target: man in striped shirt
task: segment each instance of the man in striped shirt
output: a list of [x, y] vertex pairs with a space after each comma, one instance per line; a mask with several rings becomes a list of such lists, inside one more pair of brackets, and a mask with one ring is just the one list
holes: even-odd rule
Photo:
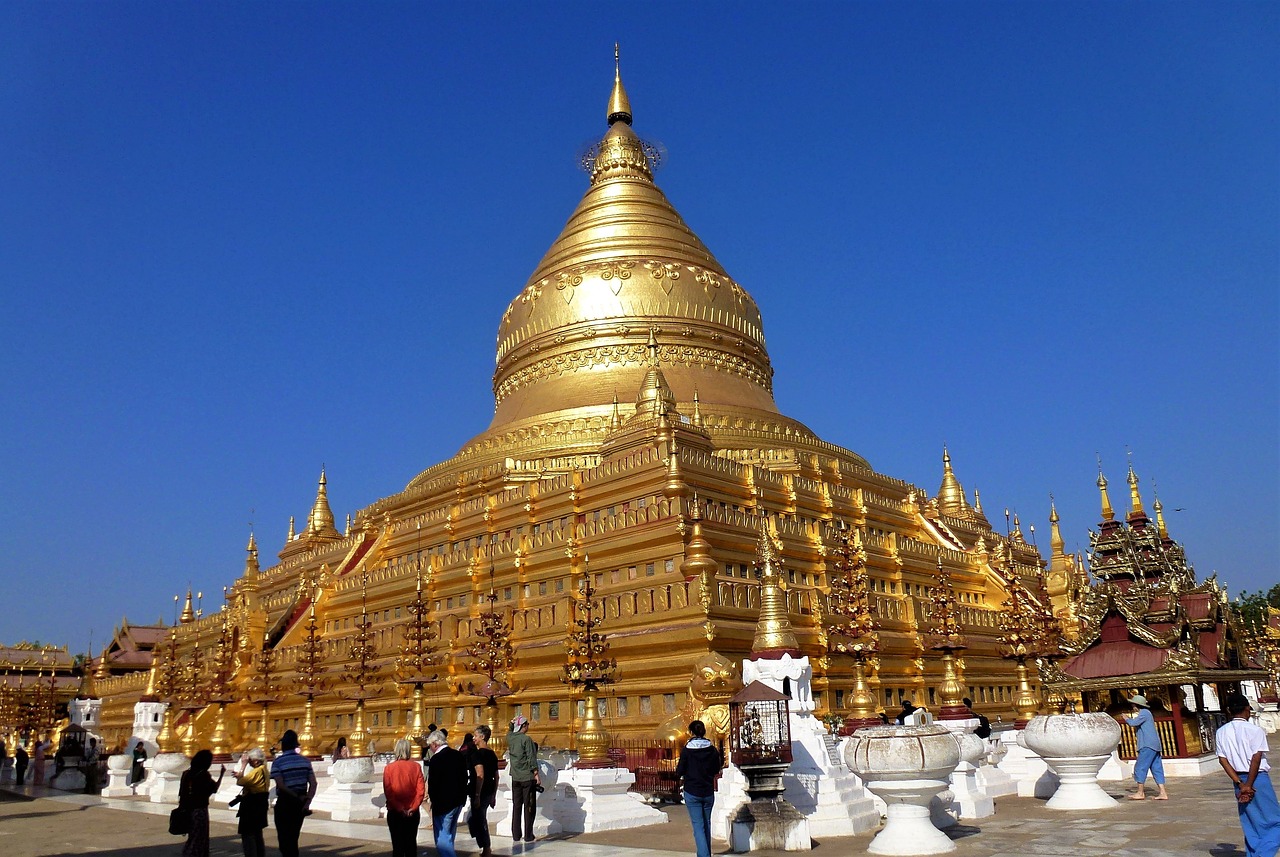
[[311, 761], [300, 753], [298, 737], [294, 730], [287, 730], [281, 738], [282, 752], [272, 761], [271, 774], [276, 786], [277, 796], [274, 815], [279, 847], [283, 857], [298, 857], [299, 851], [298, 841], [304, 817], [310, 813], [309, 806], [316, 792], [317, 784]]

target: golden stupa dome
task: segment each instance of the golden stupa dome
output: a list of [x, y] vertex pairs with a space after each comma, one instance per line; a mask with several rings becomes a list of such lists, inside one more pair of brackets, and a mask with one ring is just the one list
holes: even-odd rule
[[655, 334], [662, 370], [676, 401], [691, 402], [696, 391], [704, 407], [744, 408], [777, 415], [772, 393], [772, 369], [765, 347], [760, 311], [751, 296], [729, 276], [652, 180], [655, 151], [632, 131], [630, 103], [617, 72], [607, 111], [609, 130], [585, 157], [591, 184], [560, 234], [504, 314], [499, 328], [494, 386], [496, 409], [490, 429], [568, 410], [610, 407], [615, 395], [628, 397], [641, 388], [650, 365], [646, 346]]

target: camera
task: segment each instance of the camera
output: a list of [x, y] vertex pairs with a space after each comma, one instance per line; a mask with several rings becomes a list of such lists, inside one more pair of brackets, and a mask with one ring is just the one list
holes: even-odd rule
[[540, 784], [535, 784], [534, 789], [535, 793], [541, 794], [545, 791], [544, 787]]

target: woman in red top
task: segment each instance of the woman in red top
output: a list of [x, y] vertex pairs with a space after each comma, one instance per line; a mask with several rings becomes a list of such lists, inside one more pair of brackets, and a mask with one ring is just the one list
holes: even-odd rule
[[386, 800], [387, 822], [392, 843], [392, 857], [417, 857], [417, 833], [420, 821], [420, 807], [425, 796], [425, 782], [421, 765], [410, 758], [410, 741], [402, 737], [394, 745], [395, 760], [385, 767], [383, 775], [384, 794]]

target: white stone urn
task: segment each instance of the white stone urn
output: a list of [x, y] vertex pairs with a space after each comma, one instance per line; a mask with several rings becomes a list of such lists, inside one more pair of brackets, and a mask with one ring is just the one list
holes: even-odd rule
[[159, 753], [152, 761], [152, 769], [155, 779], [150, 794], [152, 802], [165, 803], [177, 803], [181, 774], [190, 767], [190, 759], [182, 753]]
[[927, 855], [947, 853], [955, 850], [955, 844], [930, 821], [930, 801], [947, 787], [949, 777], [960, 761], [960, 747], [949, 731], [939, 726], [901, 726], [889, 725], [858, 729], [845, 747], [845, 759], [850, 768], [862, 778], [867, 789], [883, 800], [886, 806], [886, 824], [868, 846], [868, 853], [888, 855]]
[[335, 760], [330, 768], [330, 774], [334, 781], [342, 784], [365, 783], [373, 781], [374, 761], [371, 756], [357, 756]]
[[182, 753], [161, 753], [155, 757], [152, 769], [161, 774], [180, 774], [188, 769], [190, 765], [190, 759]]
[[1097, 774], [1120, 742], [1121, 732], [1119, 724], [1109, 715], [1099, 712], [1079, 714], [1059, 714], [1034, 717], [1018, 735], [1018, 743], [1039, 755], [1059, 779], [1059, 786], [1047, 804], [1048, 808], [1058, 810], [1077, 810], [1104, 809], [1119, 804], [1098, 785]]

